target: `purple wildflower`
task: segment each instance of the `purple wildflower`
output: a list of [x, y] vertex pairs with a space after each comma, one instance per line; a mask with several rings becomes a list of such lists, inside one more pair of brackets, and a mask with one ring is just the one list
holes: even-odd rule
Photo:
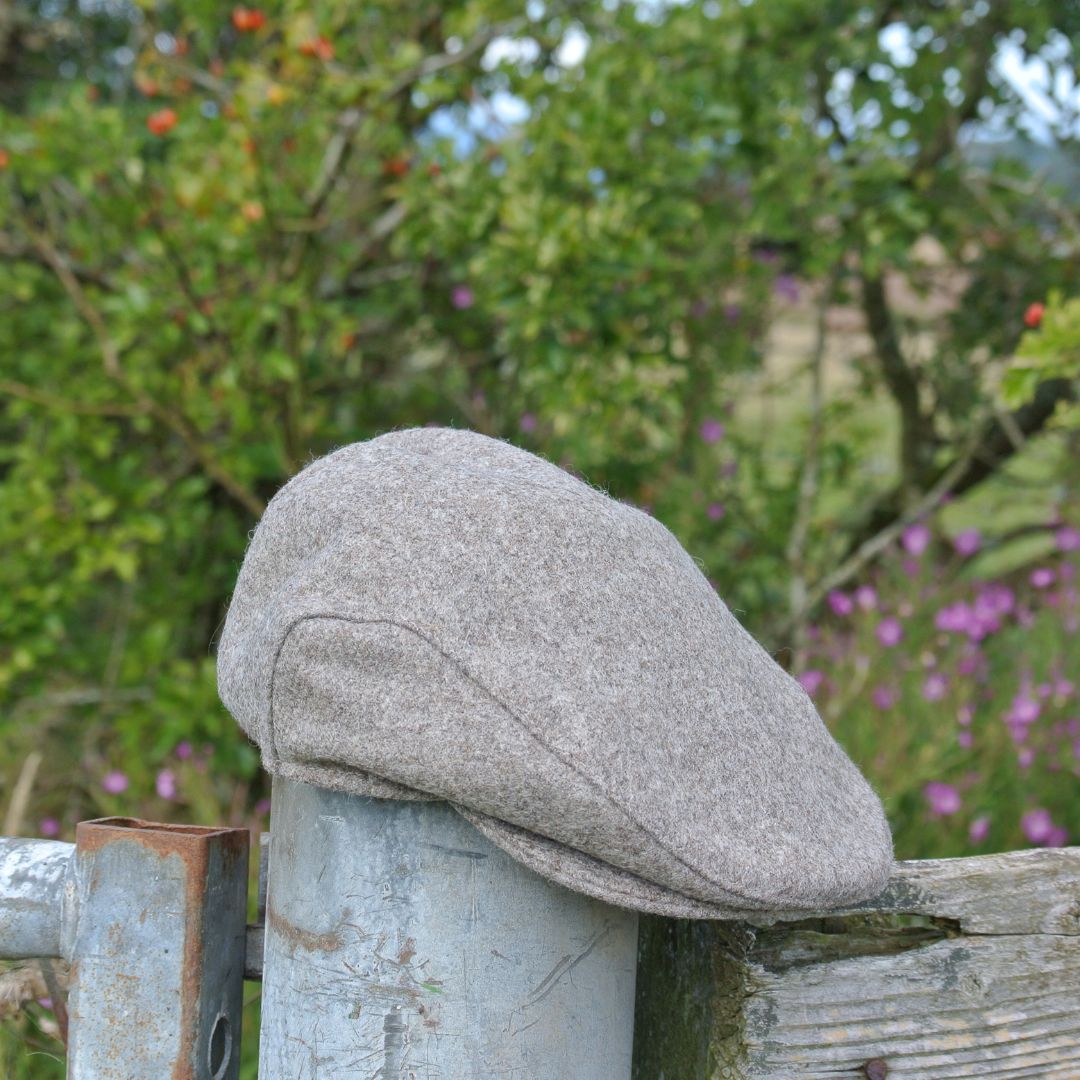
[[1051, 836], [1055, 828], [1049, 810], [1038, 808], [1023, 813], [1021, 820], [1021, 830], [1026, 838], [1033, 844], [1045, 844]]
[[872, 586], [863, 584], [854, 591], [854, 599], [857, 606], [863, 611], [868, 611], [875, 610], [878, 605], [878, 599], [876, 591]]
[[1074, 527], [1070, 526], [1063, 526], [1055, 532], [1055, 540], [1058, 550], [1062, 552], [1074, 552], [1080, 550], [1080, 531]]
[[922, 695], [926, 701], [931, 702], [939, 701], [945, 696], [948, 686], [947, 676], [940, 672], [932, 672], [923, 683]]
[[1006, 722], [1010, 724], [1029, 725], [1033, 723], [1038, 719], [1041, 712], [1041, 704], [1027, 693], [1021, 691], [1014, 699], [1009, 712], [1006, 716]]
[[961, 530], [953, 539], [953, 547], [959, 555], [966, 558], [972, 556], [980, 550], [981, 544], [981, 535], [978, 529]]
[[709, 504], [707, 511], [708, 518], [713, 521], [718, 521], [724, 518], [726, 514], [726, 508], [724, 504], [720, 502], [714, 502]]
[[774, 293], [779, 297], [790, 302], [794, 302], [798, 300], [800, 291], [798, 283], [793, 275], [786, 273], [780, 273], [775, 279], [773, 285]]
[[815, 669], [811, 669], [801, 673], [798, 677], [799, 683], [808, 695], [814, 696], [823, 683], [825, 677], [822, 671]]
[[58, 819], [50, 816], [42, 819], [39, 823], [39, 830], [42, 836], [51, 838], [59, 835], [61, 830], [61, 825]]
[[451, 303], [454, 308], [460, 310], [465, 310], [472, 307], [475, 301], [475, 297], [472, 289], [466, 285], [459, 285], [453, 287], [451, 291]]
[[980, 843], [986, 839], [989, 834], [990, 828], [990, 820], [988, 816], [982, 815], [972, 820], [969, 829], [969, 838], [972, 843]]
[[722, 422], [714, 418], [707, 418], [701, 422], [699, 429], [699, 434], [702, 440], [708, 444], [713, 444], [723, 439], [726, 432], [726, 427]]
[[183, 760], [190, 759], [193, 755], [193, 748], [191, 743], [187, 740], [183, 740], [175, 747], [175, 754], [178, 759]]
[[921, 556], [926, 550], [930, 543], [931, 535], [929, 528], [924, 523], [917, 523], [907, 526], [901, 536], [901, 542], [904, 549], [908, 554], [916, 558]]
[[961, 807], [962, 801], [959, 792], [955, 786], [941, 781], [931, 781], [924, 786], [923, 793], [933, 816], [946, 816], [956, 813]]
[[833, 590], [828, 593], [827, 600], [829, 606], [834, 615], [841, 616], [846, 616], [851, 614], [854, 609], [854, 603], [850, 597], [845, 593], [839, 590]]
[[156, 778], [155, 787], [157, 793], [162, 799], [171, 800], [175, 799], [177, 795], [177, 785], [175, 773], [170, 769], [166, 768], [159, 771]]
[[881, 645], [887, 648], [897, 646], [903, 637], [903, 628], [899, 620], [893, 617], [887, 617], [880, 622], [875, 630], [877, 638]]
[[1052, 585], [1056, 579], [1055, 571], [1051, 568], [1047, 567], [1040, 567], [1032, 571], [1030, 575], [1029, 580], [1032, 586], [1038, 589], [1045, 589]]
[[958, 601], [940, 609], [935, 616], [935, 627], [939, 630], [946, 632], [969, 634], [974, 624], [974, 613], [971, 607], [963, 601]]
[[899, 698], [899, 693], [895, 688], [883, 685], [874, 688], [871, 695], [872, 700], [875, 706], [880, 709], [885, 710], [892, 708], [897, 702]]
[[537, 418], [532, 412], [524, 412], [520, 418], [519, 423], [519, 427], [522, 432], [527, 434], [535, 431], [538, 423]]
[[127, 776], [123, 772], [116, 770], [112, 770], [106, 774], [102, 781], [102, 787], [104, 791], [110, 794], [120, 794], [126, 791], [129, 786], [129, 781]]

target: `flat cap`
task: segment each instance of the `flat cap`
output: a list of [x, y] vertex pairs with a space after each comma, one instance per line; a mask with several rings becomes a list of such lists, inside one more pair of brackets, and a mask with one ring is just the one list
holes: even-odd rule
[[220, 696], [275, 774], [365, 796], [445, 799], [514, 858], [559, 883], [618, 905], [674, 916], [722, 918], [766, 910], [813, 910], [857, 902], [882, 890], [893, 859], [890, 834], [878, 797], [827, 731], [806, 693], [741, 626], [673, 535], [656, 520], [510, 444], [467, 431], [423, 427], [344, 447], [307, 467], [276, 494], [250, 541], [228, 613], [217, 657]]

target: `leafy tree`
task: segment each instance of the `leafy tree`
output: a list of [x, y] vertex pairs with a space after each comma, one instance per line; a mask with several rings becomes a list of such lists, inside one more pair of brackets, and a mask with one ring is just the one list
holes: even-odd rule
[[[975, 125], [994, 126], [1025, 152], [1023, 102], [994, 59], [1005, 45], [1065, 68], [1075, 54], [1079, 8], [1014, 0], [862, 4], [510, 4], [501, 1], [326, 3], [226, 9], [211, 3], [105, 8], [91, 18], [50, 4], [7, 7], [1, 34], [0, 184], [4, 368], [0, 384], [0, 693], [14, 762], [44, 738], [55, 748], [52, 811], [68, 820], [114, 804], [99, 782], [119, 761], [139, 791], [182, 739], [214, 744], [222, 783], [253, 781], [257, 763], [215, 700], [212, 647], [249, 530], [275, 489], [315, 454], [401, 424], [451, 423], [518, 440], [655, 513], [674, 528], [740, 614], [774, 646], [802, 643], [807, 620], [828, 591], [854, 577], [913, 519], [996, 476], [1072, 392], [1068, 380], [1035, 377], [1032, 400], [1007, 413], [996, 403], [996, 380], [1018, 344], [1026, 306], [1076, 277], [1076, 246], [1056, 242], [1068, 194], [969, 137]], [[815, 342], [778, 390], [761, 379], [770, 325], [798, 293], [812, 298]], [[833, 387], [827, 368], [836, 305], [857, 310], [869, 340], [853, 378]], [[786, 418], [763, 439], [756, 420], [765, 407]], [[1064, 120], [1056, 134], [1062, 154], [1075, 134]]]

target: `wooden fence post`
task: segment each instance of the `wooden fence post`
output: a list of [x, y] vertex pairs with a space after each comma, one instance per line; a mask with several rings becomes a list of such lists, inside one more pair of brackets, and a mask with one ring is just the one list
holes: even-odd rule
[[944, 1080], [979, 1077], [1073, 1080], [1080, 1076], [1080, 849], [1022, 851], [981, 857], [899, 863], [885, 893], [872, 903], [808, 918], [779, 913], [754, 925], [643, 920], [635, 1067], [635, 1080], [837, 1080], [841, 1078]]

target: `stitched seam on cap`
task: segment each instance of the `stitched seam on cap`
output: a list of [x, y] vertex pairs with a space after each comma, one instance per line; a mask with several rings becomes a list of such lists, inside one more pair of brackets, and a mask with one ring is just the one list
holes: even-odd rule
[[271, 672], [267, 724], [267, 731], [273, 754], [277, 758], [273, 715], [276, 673], [282, 652], [292, 632], [304, 622], [316, 620], [338, 621], [356, 625], [376, 625], [393, 626], [412, 634], [437, 652], [474, 686], [499, 707], [531, 738], [551, 754], [566, 768], [589, 786], [607, 803], [680, 865], [707, 883], [747, 902], [754, 908], [763, 903], [761, 899], [747, 895], [721, 883], [706, 875], [682, 858], [615, 800], [594, 780], [580, 771], [576, 766], [531, 730], [527, 723], [470, 673], [461, 663], [423, 633], [399, 621], [386, 618], [358, 618], [329, 613], [312, 613], [298, 616], [286, 629], [276, 651]]
[[[578, 890], [596, 898], [603, 898], [602, 893], [614, 894], [631, 901], [653, 905], [655, 914], [661, 905], [668, 905], [667, 912], [673, 909], [680, 903], [692, 905], [701, 912], [708, 911], [710, 918], [736, 918], [746, 914], [759, 914], [758, 909], [741, 909], [716, 901], [701, 900], [644, 878], [630, 870], [617, 866], [572, 846], [535, 833], [542, 840], [557, 844], [581, 858], [597, 863], [603, 870], [593, 870], [586, 866], [586, 873], [599, 875], [605, 870], [634, 879], [646, 887], [645, 892], [632, 890], [624, 885], [606, 880], [598, 884], [591, 878], [590, 885], [594, 891], [587, 891], [578, 886]], [[534, 835], [524, 828], [504, 822], [478, 811], [450, 802], [453, 807], [482, 834], [513, 857], [520, 858], [487, 833], [475, 819], [483, 818], [492, 823], [517, 830], [530, 836]], [[535, 861], [549, 867], [553, 859], [545, 854], [537, 854], [538, 848], [529, 848], [530, 853]], [[556, 881], [560, 880], [549, 868], [548, 872]], [[662, 895], [656, 896], [651, 890], [657, 890]]]

